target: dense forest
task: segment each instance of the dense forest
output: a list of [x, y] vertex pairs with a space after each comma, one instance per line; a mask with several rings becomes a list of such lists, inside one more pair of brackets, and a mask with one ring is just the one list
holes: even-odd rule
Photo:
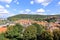
[[[60, 29], [59, 30], [53, 30], [53, 32], [51, 32], [50, 30], [46, 30], [44, 27], [44, 26], [41, 25], [38, 25], [39, 24], [33, 23], [33, 24], [28, 26], [27, 28], [25, 28], [22, 26], [23, 25], [17, 24], [15, 26], [7, 26], [8, 29], [7, 30], [5, 33], [0, 34], [0, 40], [60, 40]], [[25, 29], [25, 30], [24, 30]]]

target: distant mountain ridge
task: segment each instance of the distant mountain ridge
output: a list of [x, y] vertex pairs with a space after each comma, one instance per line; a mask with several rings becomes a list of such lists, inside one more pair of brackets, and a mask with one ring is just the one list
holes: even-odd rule
[[60, 15], [40, 15], [28, 14], [18, 14], [20, 15], [16, 15], [11, 17], [6, 18], [9, 20], [14, 20], [25, 19], [35, 19], [33, 20], [37, 19], [41, 19], [40, 18], [42, 19], [52, 17], [60, 17]]

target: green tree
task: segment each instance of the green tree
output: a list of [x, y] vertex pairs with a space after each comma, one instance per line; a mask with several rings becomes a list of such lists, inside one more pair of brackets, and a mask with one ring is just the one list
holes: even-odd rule
[[34, 25], [37, 29], [37, 35], [43, 34], [42, 33], [45, 29], [43, 28], [45, 27], [36, 23], [31, 24]]
[[53, 40], [53, 33], [49, 31], [45, 31], [40, 35], [40, 39], [37, 40]]
[[8, 39], [4, 36], [4, 33], [0, 34], [0, 40], [10, 40]]
[[36, 40], [37, 28], [35, 26], [31, 25], [27, 27], [24, 32], [24, 40]]
[[40, 35], [45, 31], [44, 26], [40, 25], [36, 23], [31, 24], [34, 25], [37, 29], [37, 40], [40, 40]]
[[22, 33], [23, 28], [20, 24], [16, 24], [15, 26], [8, 27], [8, 31], [5, 33], [5, 37], [11, 39], [12, 40], [14, 40], [17, 39], [15, 40], [22, 39], [23, 36], [20, 35], [24, 35]]
[[51, 17], [53, 18], [46, 18], [45, 21], [50, 22], [55, 22], [56, 21], [56, 17]]
[[57, 29], [53, 31], [53, 32], [54, 38], [53, 36], [54, 40], [60, 40], [60, 30], [57, 30]]
[[0, 34], [0, 40], [4, 40], [5, 39], [4, 34]]

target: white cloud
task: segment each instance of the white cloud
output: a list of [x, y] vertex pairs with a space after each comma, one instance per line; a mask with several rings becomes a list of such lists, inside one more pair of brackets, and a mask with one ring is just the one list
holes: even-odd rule
[[10, 13], [9, 14], [5, 14], [9, 16], [5, 16], [8, 17], [13, 16], [17, 14]]
[[6, 18], [4, 17], [12, 16], [14, 14], [10, 14], [9, 11], [8, 11], [3, 7], [5, 6], [0, 5], [0, 17]]
[[20, 2], [15, 3], [18, 5], [19, 3]]
[[46, 13], [36, 13], [34, 14], [43, 15], [49, 15]]
[[45, 15], [45, 11], [42, 7], [41, 9], [37, 9], [36, 11], [32, 11], [29, 9], [22, 10], [18, 13], [23, 14], [36, 14]]
[[35, 10], [37, 11], [32, 11], [29, 9], [23, 10], [18, 13], [22, 14], [37, 14], [42, 15], [46, 15], [45, 12], [46, 11], [42, 8], [40, 9]]
[[24, 12], [23, 10], [18, 13], [22, 14], [24, 13]]
[[6, 18], [5, 17], [13, 16], [16, 15], [12, 13], [8, 13], [10, 12], [8, 11], [3, 7], [5, 6], [0, 5], [0, 17]]
[[22, 11], [19, 12], [19, 14], [28, 14], [28, 13], [22, 10]]
[[7, 5], [5, 6], [8, 8], [11, 6]]
[[29, 9], [24, 9], [26, 10], [22, 10], [18, 13], [23, 14], [27, 14], [31, 13], [31, 10]]
[[0, 6], [0, 14], [5, 14], [9, 12], [1, 5]]
[[32, 13], [34, 14], [43, 15], [47, 15], [46, 10], [42, 8], [41, 8], [39, 9], [38, 9], [34, 12]]
[[41, 15], [48, 15], [45, 13], [41, 13], [35, 12], [31, 12], [30, 14]]
[[8, 14], [1, 14], [0, 17], [5, 18], [16, 15], [17, 14], [10, 13]]
[[46, 6], [50, 3], [43, 3], [40, 5]]
[[35, 14], [44, 15], [46, 15], [45, 11], [42, 7], [41, 9], [37, 9]]
[[13, 1], [11, 0], [0, 0], [0, 2], [11, 3]]
[[15, 2], [18, 6], [19, 3], [18, 0], [14, 0], [14, 4]]
[[60, 15], [60, 13], [52, 13], [49, 15]]
[[28, 12], [32, 11], [29, 9], [24, 10], [27, 12]]
[[36, 3], [42, 3], [46, 0], [35, 0]]
[[30, 1], [30, 4], [34, 4], [34, 1]]
[[0, 6], [0, 9], [4, 8], [1, 4]]
[[37, 9], [36, 12], [39, 13], [44, 13], [45, 11], [45, 10], [41, 8], [42, 9]]
[[58, 2], [58, 5], [60, 5], [60, 2]]
[[44, 6], [46, 6], [50, 4], [52, 0], [33, 0], [36, 2], [34, 3], [39, 3]]

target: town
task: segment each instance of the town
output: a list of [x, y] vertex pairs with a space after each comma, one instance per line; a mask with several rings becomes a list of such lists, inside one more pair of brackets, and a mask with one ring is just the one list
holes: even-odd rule
[[[19, 19], [14, 21], [12, 21], [13, 19], [11, 21], [7, 19], [0, 19], [0, 34], [5, 33], [8, 31], [10, 27], [14, 27], [14, 26], [18, 27], [20, 24], [23, 28], [23, 31], [22, 29], [23, 33], [24, 33], [24, 32], [26, 29], [27, 28], [31, 25], [36, 25], [37, 25], [37, 26], [39, 29], [38, 24], [39, 25], [41, 25], [39, 26], [44, 28], [44, 30], [48, 31], [48, 30], [53, 33], [55, 29], [56, 30], [60, 30], [60, 17], [56, 17], [54, 16], [47, 18], [43, 18], [43, 20], [35, 20], [30, 18], [32, 17], [28, 18], [30, 17], [26, 18], [27, 17]], [[13, 31], [13, 29], [10, 29], [11, 30]], [[38, 39], [40, 39], [39, 36]], [[39, 30], [41, 31], [40, 28]], [[38, 16], [37, 18], [39, 18]], [[32, 27], [34, 26], [30, 26]], [[23, 36], [23, 34], [21, 35]], [[21, 14], [20, 13], [20, 15], [21, 15]], [[41, 29], [42, 29], [43, 28], [41, 28]], [[14, 30], [15, 30], [15, 29], [14, 28]], [[33, 30], [32, 29], [32, 31], [33, 31]], [[38, 31], [38, 30], [37, 29], [37, 31]], [[12, 35], [12, 34], [11, 33], [11, 35]], [[23, 39], [22, 38], [22, 40], [23, 40]]]

